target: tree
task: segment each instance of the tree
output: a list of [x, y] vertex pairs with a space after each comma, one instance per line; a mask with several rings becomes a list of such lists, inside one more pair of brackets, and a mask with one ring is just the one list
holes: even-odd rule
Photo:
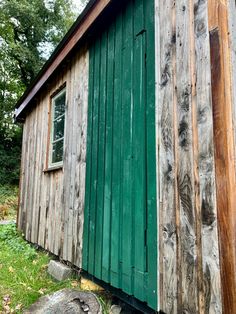
[[[52, 51], [64, 35], [75, 19], [72, 0], [0, 0], [0, 158], [1, 162], [0, 173], [0, 180], [2, 184], [5, 181], [9, 183], [14, 183], [17, 179], [17, 174], [19, 169], [20, 147], [20, 128], [13, 124], [13, 115], [14, 109], [17, 99], [21, 96], [25, 89], [32, 81]], [[9, 178], [9, 170], [12, 174], [14, 169], [14, 178]]]
[[14, 63], [17, 67], [18, 73], [23, 84], [27, 86], [36, 75], [48, 56], [44, 51], [56, 46], [65, 33], [71, 25], [75, 18], [74, 14], [72, 12], [72, 2], [67, 0], [49, 0], [45, 1], [41, 0], [3, 0], [0, 5], [1, 12], [0, 15], [0, 20], [4, 21], [0, 24], [0, 37], [6, 46], [10, 61]]

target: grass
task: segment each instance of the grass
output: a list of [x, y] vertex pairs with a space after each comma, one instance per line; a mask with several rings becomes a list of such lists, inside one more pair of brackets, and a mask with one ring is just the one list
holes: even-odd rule
[[[35, 302], [38, 298], [42, 296], [64, 288], [72, 288], [79, 289], [80, 287], [79, 280], [72, 279], [61, 282], [54, 281], [47, 273], [47, 266], [51, 258], [49, 254], [37, 250], [25, 241], [24, 241], [22, 237], [16, 230], [15, 224], [11, 224], [7, 225], [0, 225], [0, 313], [22, 313], [23, 309]], [[109, 313], [110, 301], [106, 299], [106, 294], [102, 295], [100, 293], [99, 298], [105, 313]]]
[[68, 280], [63, 282], [57, 282], [52, 280], [46, 271], [50, 259], [49, 255], [42, 252], [38, 252], [24, 240], [22, 238], [17, 232], [14, 224], [0, 226], [0, 294], [1, 298], [0, 311], [13, 311], [13, 313], [21, 313], [21, 308], [27, 307], [34, 302], [41, 296], [67, 287], [71, 288], [80, 285], [77, 281]]
[[[36, 301], [41, 296], [66, 288], [80, 289], [80, 283], [78, 279], [74, 278], [61, 282], [54, 281], [47, 273], [47, 267], [52, 256], [44, 251], [38, 251], [23, 239], [22, 235], [17, 232], [15, 224], [13, 223], [8, 225], [0, 225], [0, 314], [17, 313], [22, 313], [24, 308], [26, 308]], [[15, 220], [18, 206], [18, 187], [9, 185], [0, 185], [0, 220]], [[103, 308], [103, 313], [108, 314], [110, 308], [111, 296], [105, 292], [103, 293], [99, 292], [97, 296]]]
[[16, 214], [18, 205], [18, 188], [17, 186], [5, 185], [0, 185], [0, 220], [4, 220], [2, 219], [9, 220], [13, 220], [16, 218]]

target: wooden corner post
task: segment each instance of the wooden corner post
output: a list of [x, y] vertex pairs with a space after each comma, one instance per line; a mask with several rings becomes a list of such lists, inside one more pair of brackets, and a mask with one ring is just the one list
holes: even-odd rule
[[235, 176], [236, 172], [235, 161], [235, 149], [233, 109], [232, 80], [231, 75], [232, 67], [230, 47], [230, 39], [228, 19], [228, 0], [208, 0], [208, 7], [210, 39], [211, 60], [212, 95], [215, 154], [216, 184], [219, 232], [220, 254], [221, 277], [222, 289], [223, 313], [236, 313], [236, 251], [235, 247], [236, 223], [236, 180]]

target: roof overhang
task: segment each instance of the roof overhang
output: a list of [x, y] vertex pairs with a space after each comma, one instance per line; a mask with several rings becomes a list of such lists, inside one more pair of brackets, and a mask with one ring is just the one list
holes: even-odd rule
[[16, 121], [20, 121], [24, 120], [26, 111], [33, 100], [52, 76], [62, 63], [68, 56], [75, 46], [81, 41], [84, 36], [100, 15], [113, 0], [90, 0], [90, 1], [85, 9], [73, 25], [51, 56], [44, 66], [35, 79], [29, 87], [25, 92], [16, 105], [15, 116]]

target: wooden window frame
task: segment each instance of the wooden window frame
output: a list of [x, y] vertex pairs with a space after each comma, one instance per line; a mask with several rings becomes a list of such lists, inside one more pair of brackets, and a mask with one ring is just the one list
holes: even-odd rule
[[[66, 113], [66, 85], [64, 84], [52, 94], [50, 98], [49, 125], [48, 134], [48, 147], [47, 152], [48, 150], [47, 157], [47, 167], [46, 171], [49, 171], [63, 168], [64, 151], [65, 141], [65, 127], [66, 121], [65, 123]], [[64, 115], [64, 133], [62, 138], [60, 139], [63, 139], [63, 151], [62, 160], [58, 162], [52, 162], [52, 154], [53, 150], [52, 149], [53, 145], [54, 125], [54, 108], [55, 100], [63, 94], [65, 94], [65, 111], [63, 115]]]

